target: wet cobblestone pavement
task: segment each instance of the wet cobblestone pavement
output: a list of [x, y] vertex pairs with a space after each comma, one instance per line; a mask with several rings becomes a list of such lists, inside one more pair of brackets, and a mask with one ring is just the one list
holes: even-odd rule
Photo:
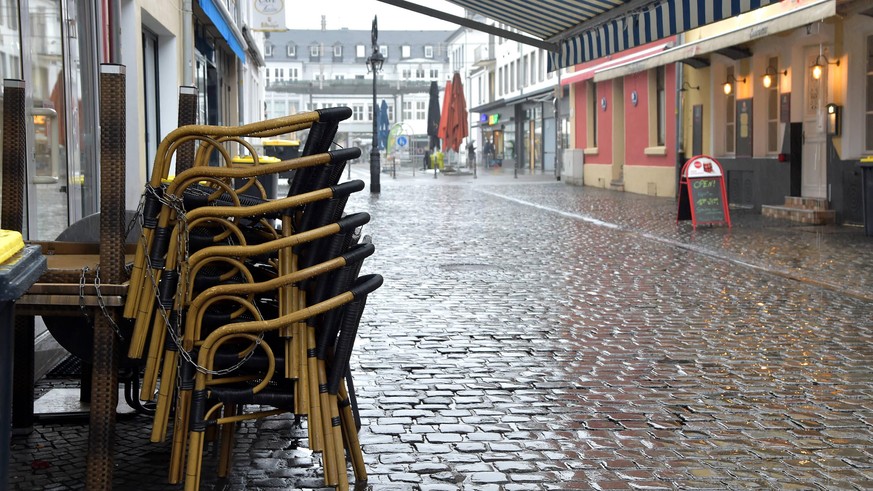
[[[363, 270], [383, 274], [386, 284], [370, 298], [352, 363], [364, 425], [361, 435], [370, 478], [365, 488], [377, 490], [740, 489], [873, 489], [873, 277], [873, 242], [859, 228], [802, 226], [766, 219], [747, 211], [732, 210], [733, 228], [691, 228], [690, 223], [675, 224], [676, 201], [565, 185], [547, 176], [512, 177], [512, 173], [473, 176], [383, 175], [381, 196], [355, 195], [346, 209], [371, 212], [373, 220], [367, 229], [378, 249]], [[285, 418], [245, 424], [240, 432], [232, 476], [226, 481], [207, 481], [205, 489], [319, 489], [319, 457], [306, 451], [305, 432]], [[79, 424], [39, 424], [32, 436], [13, 439], [13, 489], [82, 489], [87, 428]], [[135, 416], [118, 420], [116, 489], [176, 489], [163, 483], [169, 446], [149, 444], [147, 419]], [[366, 168], [356, 167], [351, 176], [365, 178]]]

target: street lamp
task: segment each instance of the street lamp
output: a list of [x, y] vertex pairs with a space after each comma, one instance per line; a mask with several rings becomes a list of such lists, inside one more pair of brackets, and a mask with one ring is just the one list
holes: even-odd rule
[[380, 193], [380, 159], [377, 136], [378, 135], [377, 122], [378, 107], [376, 102], [377, 98], [377, 74], [382, 68], [384, 62], [384, 58], [379, 49], [377, 41], [378, 37], [377, 18], [375, 15], [374, 17], [371, 34], [372, 44], [372, 53], [366, 61], [368, 68], [373, 74], [373, 112], [372, 116], [373, 122], [372, 147], [370, 154], [370, 172], [371, 178], [370, 189], [371, 193]]

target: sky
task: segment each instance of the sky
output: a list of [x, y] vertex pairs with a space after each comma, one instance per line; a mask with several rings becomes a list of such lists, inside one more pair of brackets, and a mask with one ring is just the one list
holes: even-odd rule
[[[371, 28], [374, 15], [378, 16], [378, 26], [380, 30], [453, 30], [458, 28], [457, 24], [450, 23], [408, 10], [374, 0], [286, 0], [286, 8], [288, 12], [288, 28], [293, 29], [321, 29], [321, 15], [326, 15], [326, 26], [328, 30], [347, 28], [355, 30], [367, 30]], [[419, 1], [415, 3], [463, 17], [463, 8], [443, 0]]]

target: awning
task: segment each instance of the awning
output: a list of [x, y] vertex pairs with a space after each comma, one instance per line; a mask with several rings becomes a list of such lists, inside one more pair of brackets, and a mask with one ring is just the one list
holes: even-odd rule
[[246, 60], [246, 44], [243, 35], [233, 22], [223, 3], [212, 0], [199, 0], [199, 4], [203, 11], [219, 32], [227, 43], [230, 48], [244, 64]]
[[591, 64], [566, 76], [561, 79], [561, 85], [564, 86], [590, 79], [594, 77], [596, 71], [602, 70], [620, 65], [624, 65], [640, 59], [646, 59], [656, 55], [662, 53], [673, 45], [673, 40], [665, 42], [663, 41], [656, 42], [649, 46], [642, 47], [629, 50], [621, 56], [613, 57], [601, 62], [591, 62]]
[[447, 0], [482, 16], [519, 30], [522, 34], [506, 29], [439, 11], [408, 0], [378, 0], [383, 2], [517, 41], [550, 50], [549, 71], [570, 66], [613, 54], [627, 49], [646, 44], [775, 3], [780, 0], [487, 0]]
[[598, 65], [595, 69], [593, 77], [595, 82], [603, 81], [635, 73], [674, 62], [685, 60], [755, 40], [759, 38], [800, 27], [836, 15], [836, 0], [796, 0], [791, 2], [787, 1], [772, 5], [760, 11], [748, 13], [729, 21], [735, 24], [733, 29], [729, 28], [719, 34], [702, 38], [637, 60], [629, 60], [623, 64], [608, 66]]

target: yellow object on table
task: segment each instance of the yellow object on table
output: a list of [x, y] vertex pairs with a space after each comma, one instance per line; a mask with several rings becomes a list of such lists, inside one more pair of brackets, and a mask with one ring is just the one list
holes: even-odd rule
[[16, 231], [4, 230], [0, 230], [0, 263], [4, 262], [16, 253], [23, 249], [25, 244], [24, 243], [21, 233]]

